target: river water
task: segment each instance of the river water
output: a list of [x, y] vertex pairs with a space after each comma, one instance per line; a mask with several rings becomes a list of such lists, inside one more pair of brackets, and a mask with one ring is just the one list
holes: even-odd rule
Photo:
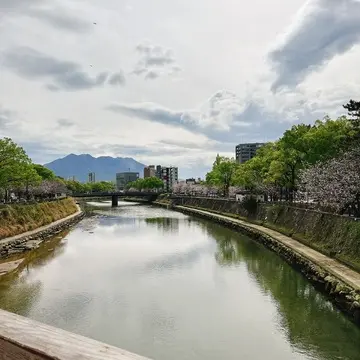
[[97, 203], [96, 216], [83, 220], [69, 232], [50, 241], [27, 258], [27, 265], [22, 272], [0, 283], [0, 307], [48, 324], [96, 339], [157, 360], [264, 360], [337, 359], [360, 360], [360, 330], [338, 311], [299, 274], [275, 254], [245, 236], [216, 224], [164, 209], [121, 202], [120, 208], [112, 209], [108, 203]]

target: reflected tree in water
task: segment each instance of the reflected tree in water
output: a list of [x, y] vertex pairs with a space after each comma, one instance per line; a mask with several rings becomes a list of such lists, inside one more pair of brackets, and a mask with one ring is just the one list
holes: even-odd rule
[[158, 230], [161, 230], [165, 232], [169, 232], [173, 233], [179, 231], [179, 219], [177, 218], [159, 217], [155, 217], [157, 218], [146, 218], [145, 221], [147, 224], [151, 226], [151, 225], [156, 226]]
[[[216, 261], [222, 266], [233, 266], [243, 262], [261, 289], [272, 298], [280, 316], [279, 326], [285, 330], [289, 341], [296, 351], [310, 350], [325, 360], [341, 359], [346, 360], [354, 360], [359, 358], [360, 350], [360, 330], [346, 319], [340, 312], [333, 308], [330, 302], [321, 294], [300, 274], [294, 270], [276, 254], [247, 237], [216, 225], [209, 224], [208, 229], [209, 235], [215, 238], [217, 244]], [[354, 344], [358, 345], [354, 350]]]

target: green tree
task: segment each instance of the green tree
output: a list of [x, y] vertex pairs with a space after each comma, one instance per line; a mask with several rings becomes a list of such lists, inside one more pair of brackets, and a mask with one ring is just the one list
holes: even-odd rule
[[6, 193], [9, 189], [32, 183], [34, 180], [36, 183], [36, 174], [33, 170], [31, 161], [22, 147], [19, 146], [9, 138], [0, 139], [0, 186]]
[[90, 184], [92, 192], [111, 192], [115, 190], [115, 184], [109, 181], [99, 181], [101, 182], [97, 182]]
[[55, 180], [56, 178], [56, 177], [55, 173], [51, 170], [47, 168], [42, 165], [38, 164], [34, 164], [33, 167], [34, 169], [40, 177], [44, 180]]
[[229, 187], [234, 184], [235, 173], [238, 166], [237, 162], [232, 158], [222, 157], [218, 154], [213, 164], [212, 170], [206, 174], [206, 183], [209, 185], [214, 185], [222, 188], [223, 196], [228, 196], [229, 192]]
[[38, 185], [41, 183], [42, 179], [33, 166], [26, 166], [23, 168], [21, 184], [25, 185], [24, 186], [24, 191], [27, 198], [29, 198], [30, 194], [29, 191], [30, 187], [33, 187]]
[[347, 104], [343, 105], [344, 108], [348, 110], [348, 115], [350, 116], [350, 120], [354, 131], [354, 135], [348, 138], [348, 150], [350, 150], [354, 147], [358, 147], [360, 144], [360, 101], [355, 101], [351, 99]]
[[149, 177], [147, 178], [140, 178], [133, 182], [127, 184], [126, 189], [134, 188], [135, 189], [140, 191], [145, 190], [149, 190], [162, 189], [164, 185], [163, 181], [160, 179], [156, 177]]
[[65, 180], [64, 182], [68, 190], [72, 191], [74, 193], [84, 193], [91, 192], [91, 185], [87, 183], [86, 184], [78, 182], [79, 181], [69, 180]]
[[276, 194], [289, 200], [293, 198], [294, 193], [297, 189], [300, 171], [305, 168], [320, 161], [322, 162], [339, 155], [343, 151], [348, 147], [348, 139], [354, 136], [354, 129], [350, 121], [345, 117], [341, 117], [335, 120], [326, 117], [322, 120], [317, 120], [313, 126], [303, 124], [297, 125], [286, 131], [280, 139], [274, 143], [269, 143], [259, 149], [255, 157], [238, 167], [235, 176], [235, 184], [239, 185], [251, 190], [255, 190], [264, 191], [275, 196]]
[[284, 185], [290, 200], [293, 198], [293, 194], [297, 189], [297, 185], [300, 171], [305, 168], [319, 161], [325, 161], [340, 154], [347, 146], [347, 139], [353, 135], [353, 129], [348, 119], [343, 116], [335, 120], [331, 120], [328, 116], [321, 120], [317, 120], [313, 126], [301, 124], [293, 127], [284, 133], [283, 137], [278, 142], [280, 151], [276, 161], [278, 165], [272, 164], [280, 173]]
[[360, 120], [360, 101], [355, 101], [351, 99], [347, 104], [343, 105], [343, 106], [347, 111], [348, 109], [348, 115], [350, 115], [353, 119]]
[[164, 184], [162, 180], [156, 177], [149, 177], [143, 179], [143, 188], [146, 189], [150, 190], [157, 189], [162, 189], [164, 186]]
[[277, 143], [268, 143], [259, 149], [256, 156], [248, 161], [242, 164], [237, 167], [235, 176], [234, 181], [235, 185], [241, 186], [249, 190], [256, 191], [261, 191], [267, 185], [271, 183], [275, 183], [276, 179], [271, 177], [270, 170], [270, 166], [274, 160], [276, 160], [279, 154], [278, 151]]

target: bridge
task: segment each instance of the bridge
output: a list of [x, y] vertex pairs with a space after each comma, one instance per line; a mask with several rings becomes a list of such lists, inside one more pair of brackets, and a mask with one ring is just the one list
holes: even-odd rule
[[118, 204], [119, 197], [137, 197], [145, 199], [149, 202], [155, 201], [160, 193], [153, 192], [129, 191], [120, 192], [122, 191], [117, 191], [115, 192], [102, 192], [80, 193], [73, 193], [72, 196], [76, 198], [90, 198], [97, 197], [95, 198], [102, 197], [111, 197], [112, 201], [112, 206], [117, 208]]

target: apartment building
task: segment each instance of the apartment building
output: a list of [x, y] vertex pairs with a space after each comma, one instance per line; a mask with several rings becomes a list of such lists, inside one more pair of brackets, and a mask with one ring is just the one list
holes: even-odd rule
[[262, 147], [266, 143], [243, 143], [245, 144], [240, 144], [235, 147], [235, 154], [236, 160], [239, 164], [244, 163], [249, 160], [255, 156], [258, 149]]
[[155, 172], [156, 176], [164, 182], [164, 190], [169, 193], [172, 189], [173, 185], [178, 183], [178, 169], [179, 168], [170, 166], [171, 167], [164, 167], [160, 165], [157, 165], [156, 168]]
[[154, 165], [149, 165], [144, 168], [144, 178], [153, 177], [157, 176], [156, 175], [156, 170]]

